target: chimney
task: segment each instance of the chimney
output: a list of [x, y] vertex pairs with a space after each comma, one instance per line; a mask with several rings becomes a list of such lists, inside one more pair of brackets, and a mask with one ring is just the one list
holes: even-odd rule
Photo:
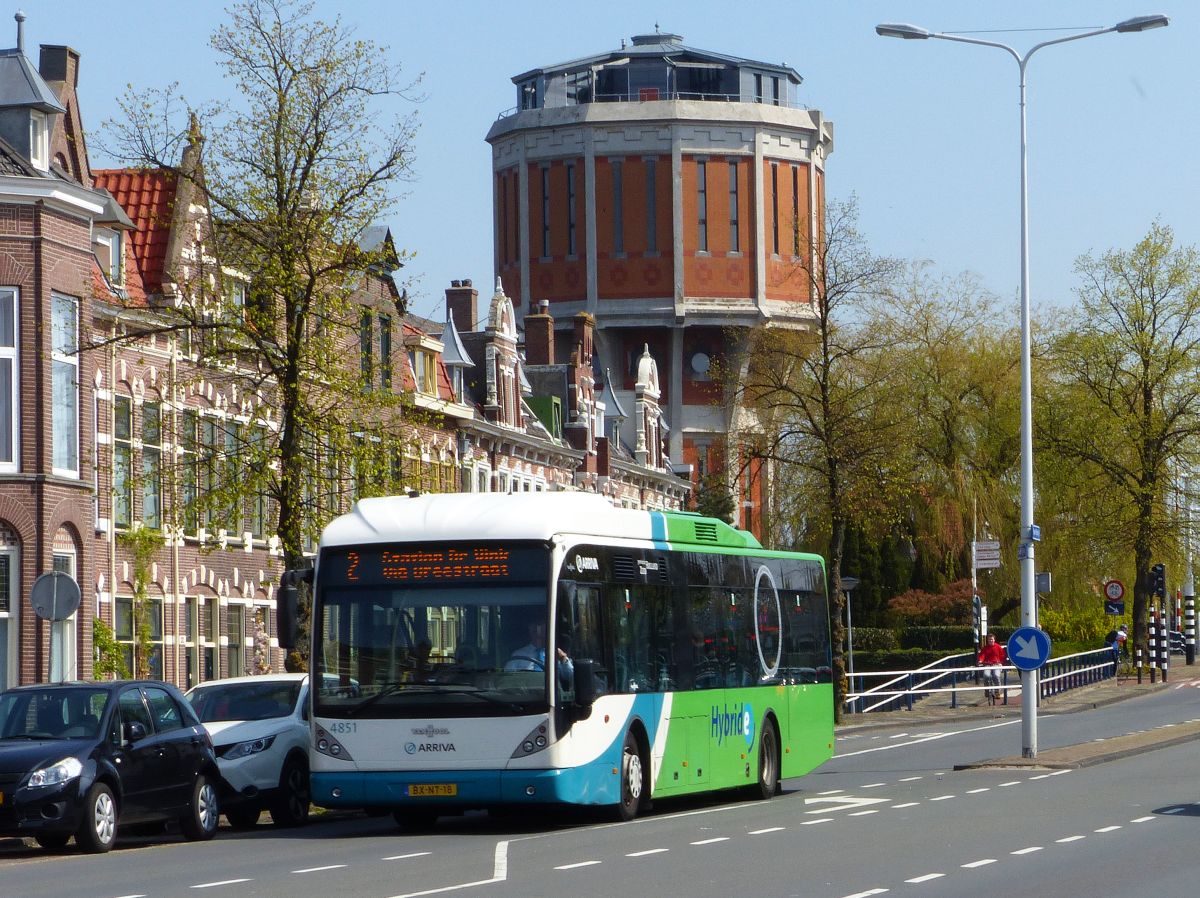
[[461, 333], [475, 332], [478, 319], [478, 291], [473, 287], [470, 279], [463, 280], [453, 280], [450, 287], [446, 289], [446, 298], [447, 308], [453, 319], [456, 329]]
[[19, 54], [24, 55], [24, 36], [23, 27], [26, 17], [23, 11], [19, 11], [14, 15], [17, 25], [17, 50]]
[[39, 65], [39, 73], [45, 81], [49, 83], [60, 82], [73, 88], [78, 88], [79, 53], [69, 47], [61, 45], [48, 45], [42, 44], [40, 48]]
[[554, 346], [554, 321], [549, 312], [549, 301], [540, 299], [537, 306], [537, 312], [526, 316], [525, 321], [525, 339], [526, 361], [528, 365], [555, 365]]
[[573, 344], [579, 353], [578, 363], [583, 366], [591, 366], [593, 351], [593, 334], [595, 322], [593, 316], [586, 312], [579, 312], [574, 317], [574, 327]]

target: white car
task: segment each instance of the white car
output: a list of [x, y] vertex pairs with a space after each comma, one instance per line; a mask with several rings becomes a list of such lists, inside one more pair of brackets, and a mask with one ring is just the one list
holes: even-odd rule
[[212, 738], [221, 778], [221, 811], [235, 829], [255, 826], [263, 810], [269, 810], [276, 826], [297, 826], [307, 822], [310, 803], [309, 765], [308, 674], [280, 674], [231, 678], [201, 683], [185, 694]]

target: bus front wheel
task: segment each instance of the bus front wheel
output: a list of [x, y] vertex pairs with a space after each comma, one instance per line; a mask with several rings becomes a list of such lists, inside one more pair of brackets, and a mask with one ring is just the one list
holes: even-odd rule
[[643, 806], [646, 789], [646, 769], [639, 742], [632, 732], [627, 732], [623, 746], [620, 773], [620, 800], [617, 806], [617, 814], [619, 821], [628, 822], [636, 818]]

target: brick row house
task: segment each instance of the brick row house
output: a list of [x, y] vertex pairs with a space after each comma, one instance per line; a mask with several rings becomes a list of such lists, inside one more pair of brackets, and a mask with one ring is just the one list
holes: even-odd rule
[[[211, 264], [211, 226], [202, 196], [188, 180], [156, 169], [91, 169], [76, 92], [80, 57], [67, 46], [42, 46], [36, 69], [25, 55], [18, 16], [18, 47], [0, 54], [0, 685], [93, 676], [95, 632], [109, 630], [130, 668], [139, 642], [149, 638], [149, 673], [184, 686], [219, 677], [284, 668], [276, 637], [274, 590], [283, 566], [274, 507], [266, 495], [244, 495], [217, 508], [204, 501], [248, 464], [241, 447], [272, 438], [280, 426], [267, 389], [249, 391], [201, 362], [188, 328], [163, 329], [196, 272]], [[312, 503], [315, 526], [348, 509], [355, 496], [397, 486], [425, 491], [593, 490], [629, 507], [682, 508], [691, 486], [673, 474], [656, 365], [647, 351], [639, 362], [629, 446], [618, 435], [626, 415], [593, 355], [593, 319], [577, 314], [567, 360], [555, 359], [552, 320], [531, 316], [524, 335], [499, 283], [483, 318], [470, 280], [450, 285], [444, 326], [406, 314], [393, 275], [399, 264], [386, 226], [362, 234], [363, 248], [380, 249], [383, 264], [363, 273], [355, 298], [361, 308], [357, 364], [371, 388], [404, 394], [413, 413], [398, 422], [404, 445], [387, 484], [365, 482], [352, 471], [334, 468]], [[79, 583], [83, 603], [68, 621], [43, 621], [28, 600], [36, 577], [57, 569]], [[252, 285], [242, 274], [220, 270], [230, 304], [244, 303]], [[194, 133], [179, 168], [196, 164], [199, 136]]]

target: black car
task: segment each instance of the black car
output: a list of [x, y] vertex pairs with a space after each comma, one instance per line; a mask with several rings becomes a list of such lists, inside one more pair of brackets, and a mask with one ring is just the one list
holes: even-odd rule
[[210, 839], [218, 825], [217, 784], [219, 776], [210, 737], [178, 689], [161, 681], [74, 682], [70, 683], [18, 687], [0, 693], [0, 836], [32, 836], [44, 849], [61, 849], [73, 835], [83, 851], [104, 852], [113, 847], [119, 828], [134, 823], [177, 821], [188, 840]]

